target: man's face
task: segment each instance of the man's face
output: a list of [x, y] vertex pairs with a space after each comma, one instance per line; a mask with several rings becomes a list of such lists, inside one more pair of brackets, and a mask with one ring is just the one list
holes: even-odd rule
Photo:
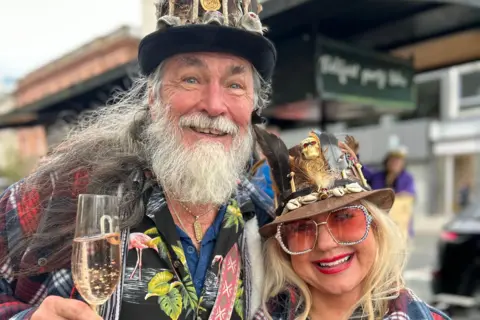
[[[235, 135], [244, 136], [248, 129], [254, 105], [254, 90], [253, 71], [251, 65], [245, 60], [231, 55], [215, 53], [195, 53], [178, 55], [166, 62], [164, 70], [160, 95], [163, 102], [169, 106], [169, 114], [172, 121], [178, 125], [182, 134], [182, 141], [186, 147], [190, 147], [202, 140], [214, 142], [219, 142], [224, 145], [226, 149], [230, 148]], [[200, 120], [194, 121], [195, 116], [201, 117], [207, 116], [218, 121], [216, 129], [202, 127]]]
[[236, 189], [237, 182], [242, 176], [247, 162], [253, 149], [253, 139], [250, 121], [254, 103], [254, 85], [252, 67], [243, 59], [221, 54], [201, 54], [180, 55], [169, 60], [164, 67], [160, 94], [150, 92], [150, 108], [153, 122], [146, 131], [152, 169], [159, 181], [167, 192], [174, 195], [180, 201], [195, 203], [223, 204]]

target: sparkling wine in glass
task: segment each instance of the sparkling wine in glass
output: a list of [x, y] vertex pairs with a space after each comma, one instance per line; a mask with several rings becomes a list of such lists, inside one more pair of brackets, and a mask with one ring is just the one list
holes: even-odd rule
[[121, 274], [121, 258], [119, 216], [118, 196], [80, 194], [78, 200], [75, 236], [74, 236], [72, 256], [72, 274], [76, 289], [97, 313], [98, 306], [103, 304], [110, 298], [119, 282]]

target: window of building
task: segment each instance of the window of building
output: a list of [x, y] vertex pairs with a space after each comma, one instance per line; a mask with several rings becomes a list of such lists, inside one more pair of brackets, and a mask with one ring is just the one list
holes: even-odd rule
[[479, 97], [480, 95], [480, 71], [476, 71], [474, 72], [466, 73], [461, 75], [461, 98], [475, 97]]
[[480, 108], [480, 70], [474, 70], [474, 71], [462, 73], [460, 75], [460, 108], [464, 110], [467, 109]]
[[420, 82], [416, 84], [417, 100], [417, 104], [415, 110], [408, 112], [403, 113], [400, 117], [401, 120], [405, 120], [417, 118], [431, 118], [438, 119], [440, 116], [441, 87], [441, 78], [436, 78], [425, 81]]
[[417, 84], [417, 113], [419, 117], [430, 117], [437, 118], [440, 116], [441, 86], [441, 79], [435, 79], [429, 81]]

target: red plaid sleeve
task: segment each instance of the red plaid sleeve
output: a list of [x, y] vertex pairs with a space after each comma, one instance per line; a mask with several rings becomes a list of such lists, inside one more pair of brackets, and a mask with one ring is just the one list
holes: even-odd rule
[[12, 297], [5, 294], [0, 294], [0, 319], [3, 320], [11, 319], [20, 320], [29, 320], [36, 309], [29, 305], [21, 302]]
[[[17, 195], [15, 191], [19, 189], [19, 185], [13, 185], [0, 196], [0, 257], [3, 258], [7, 256], [8, 252], [8, 238], [6, 224], [7, 216], [18, 215], [22, 233], [34, 227], [34, 220], [31, 215], [36, 213], [24, 207], [20, 210], [16, 202]], [[29, 319], [34, 309], [28, 304], [17, 299], [13, 293], [15, 289], [11, 286], [12, 280], [11, 275], [12, 267], [7, 260], [0, 268], [0, 320], [7, 319]], [[28, 195], [25, 203], [35, 201], [35, 195], [32, 199]]]
[[39, 194], [37, 190], [30, 190], [28, 191], [22, 192], [21, 197], [17, 197], [16, 207], [17, 213], [22, 230], [24, 234], [30, 234], [34, 233], [37, 227], [38, 220], [39, 206], [40, 206], [39, 199]]
[[[25, 235], [34, 233], [38, 225], [38, 219], [40, 215], [41, 206], [40, 195], [37, 189], [27, 188], [23, 182], [19, 182], [6, 190], [0, 197], [0, 258], [7, 257], [9, 252], [9, 243], [10, 235]], [[7, 260], [3, 265], [0, 265], [0, 319], [20, 320], [29, 319], [35, 310], [28, 302], [38, 300], [40, 294], [40, 290], [44, 290], [43, 278], [35, 277], [14, 281], [12, 274], [13, 267], [11, 261]], [[84, 171], [77, 171], [73, 177], [73, 183], [68, 189], [68, 196], [76, 198], [79, 193], [85, 192], [88, 181], [88, 173]], [[57, 185], [52, 180], [52, 197], [57, 196], [53, 186]]]

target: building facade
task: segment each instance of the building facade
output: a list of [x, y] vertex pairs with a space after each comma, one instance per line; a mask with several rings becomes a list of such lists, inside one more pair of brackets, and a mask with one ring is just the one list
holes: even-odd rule
[[439, 88], [438, 93], [438, 99], [440, 106], [440, 119], [431, 123], [429, 137], [432, 144], [432, 154], [436, 160], [435, 165], [441, 188], [438, 207], [449, 214], [458, 210], [459, 196], [461, 188], [470, 188], [472, 196], [477, 196], [480, 185], [480, 61], [467, 63], [417, 75], [417, 82]]
[[[425, 116], [401, 121], [394, 116], [383, 116], [377, 124], [358, 127], [350, 127], [345, 123], [339, 122], [327, 127], [328, 131], [343, 134], [347, 133], [355, 136], [360, 142], [360, 155], [363, 163], [373, 167], [380, 167], [391, 139], [398, 139], [408, 150], [408, 170], [414, 175], [417, 191], [416, 212], [423, 214], [439, 214], [450, 215], [459, 211], [460, 193], [462, 189], [469, 188], [471, 197], [477, 197], [480, 189], [480, 60], [468, 63], [417, 74], [415, 80], [418, 91], [418, 107]], [[281, 136], [289, 147], [301, 140], [313, 127], [282, 131]]]
[[[0, 171], [4, 171], [7, 166], [7, 163], [9, 163], [12, 152], [18, 152], [18, 142], [16, 129], [4, 129], [0, 131]], [[8, 92], [0, 93], [0, 115], [7, 113], [14, 109], [14, 98], [12, 94]]]

